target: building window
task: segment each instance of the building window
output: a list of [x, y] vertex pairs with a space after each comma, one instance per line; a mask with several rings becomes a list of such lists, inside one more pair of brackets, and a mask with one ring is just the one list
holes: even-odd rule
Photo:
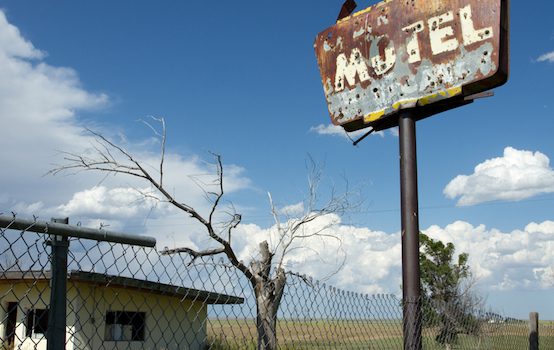
[[4, 338], [7, 339], [7, 344], [9, 345], [14, 344], [16, 328], [17, 324], [18, 302], [8, 302], [6, 310], [6, 315], [4, 319], [6, 321], [5, 325], [4, 334]]
[[144, 341], [145, 335], [145, 312], [114, 311], [108, 311], [106, 314], [105, 325], [106, 323], [105, 334], [105, 340], [110, 341]]
[[26, 322], [26, 337], [37, 338], [43, 337], [46, 335], [48, 324], [48, 309], [31, 309], [27, 311]]

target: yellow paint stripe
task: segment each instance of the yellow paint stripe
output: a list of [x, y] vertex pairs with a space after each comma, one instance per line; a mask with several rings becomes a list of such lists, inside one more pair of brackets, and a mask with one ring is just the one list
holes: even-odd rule
[[413, 104], [417, 103], [418, 100], [416, 99], [408, 99], [406, 100], [402, 100], [393, 104], [393, 106], [392, 106], [394, 110], [398, 110], [399, 109], [405, 105], [409, 104]]
[[362, 15], [371, 11], [373, 7], [371, 6], [368, 7], [368, 8], [361, 10], [351, 15], [351, 17], [356, 17]]
[[[419, 99], [408, 99], [397, 102], [392, 105], [392, 111], [396, 111], [402, 108], [403, 106], [416, 103], [420, 106], [424, 106], [435, 102], [444, 99], [456, 96], [462, 94], [462, 87], [455, 87], [422, 97]], [[364, 117], [364, 123], [370, 123], [380, 119], [384, 116], [387, 110], [385, 109], [370, 113]]]
[[418, 100], [418, 104], [421, 106], [424, 106], [429, 104], [433, 102], [439, 95], [440, 94], [436, 93], [434, 94], [428, 95], [423, 97]]
[[460, 86], [452, 88], [451, 88], [447, 90], [449, 95], [449, 97], [451, 97], [459, 95], [462, 93], [462, 87]]
[[374, 112], [369, 114], [364, 117], [364, 122], [367, 123], [375, 121], [379, 119], [385, 114], [385, 110], [380, 110], [382, 111]]
[[423, 97], [418, 100], [418, 104], [421, 106], [424, 106], [434, 102], [438, 100], [440, 100], [453, 97], [458, 95], [462, 93], [462, 88], [463, 87], [460, 86], [452, 88], [429, 95]]
[[362, 15], [371, 11], [373, 7], [374, 6], [369, 6], [369, 7], [354, 13], [348, 16], [337, 21], [337, 23], [340, 23], [348, 20], [354, 17], [356, 17]]

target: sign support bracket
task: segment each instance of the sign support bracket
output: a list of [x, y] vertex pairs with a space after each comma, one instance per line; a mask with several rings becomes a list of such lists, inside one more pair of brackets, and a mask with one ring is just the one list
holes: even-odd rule
[[399, 114], [399, 141], [401, 196], [401, 222], [402, 244], [402, 275], [403, 297], [403, 328], [404, 350], [420, 350], [422, 346], [422, 326], [421, 295], [419, 252], [419, 223], [418, 200], [417, 165], [416, 132], [416, 110], [405, 110]]
[[353, 146], [356, 146], [362, 141], [374, 132], [375, 130], [372, 128], [371, 130], [367, 132], [362, 136], [355, 141], [353, 142]]

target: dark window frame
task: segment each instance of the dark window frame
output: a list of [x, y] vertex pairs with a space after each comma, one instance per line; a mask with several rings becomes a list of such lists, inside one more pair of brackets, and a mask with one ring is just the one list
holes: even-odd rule
[[4, 326], [4, 337], [7, 341], [7, 345], [13, 344], [15, 340], [16, 331], [17, 323], [17, 315], [19, 307], [19, 302], [7, 302], [5, 309], [5, 317], [3, 321], [5, 321]]
[[[105, 318], [105, 326], [106, 328], [104, 340], [107, 341], [145, 341], [146, 325], [146, 312], [132, 311], [107, 311]], [[121, 339], [115, 339], [115, 334], [112, 333], [111, 329], [113, 325], [131, 326], [131, 332], [130, 339], [124, 338], [125, 334], [124, 333], [120, 334]]]
[[48, 324], [49, 313], [49, 309], [43, 309], [35, 308], [33, 309], [29, 309], [26, 314], [26, 337], [33, 338], [45, 337], [47, 332]]

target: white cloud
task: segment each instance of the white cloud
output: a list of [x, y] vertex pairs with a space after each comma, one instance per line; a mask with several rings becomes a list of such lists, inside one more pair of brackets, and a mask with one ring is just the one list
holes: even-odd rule
[[[319, 218], [305, 226], [307, 232], [318, 232], [323, 228], [328, 228], [324, 232], [334, 238], [324, 237], [314, 237], [296, 242], [284, 260], [286, 269], [311, 276], [317, 279], [326, 279], [331, 284], [343, 289], [366, 293], [399, 292], [399, 287], [401, 283], [401, 249], [399, 233], [391, 234], [342, 224], [340, 219], [337, 215], [331, 214]], [[275, 226], [265, 229], [253, 224], [240, 225], [233, 241], [241, 259], [247, 262], [257, 255], [259, 243], [266, 239], [273, 248], [276, 244], [277, 232]], [[280, 258], [278, 253], [274, 259]]]
[[[401, 282], [401, 238], [399, 232], [389, 233], [343, 224], [337, 215], [326, 215], [306, 225], [307, 232], [316, 232], [326, 227], [325, 233], [335, 238], [315, 237], [297, 241], [283, 261], [288, 270], [311, 276], [342, 289], [365, 293], [399, 293]], [[457, 221], [444, 227], [432, 226], [423, 231], [432, 238], [454, 243], [458, 253], [469, 252], [469, 265], [481, 288], [484, 292], [519, 290], [545, 290], [554, 287], [554, 221], [532, 222], [521, 229], [505, 232], [482, 225], [475, 226], [464, 221]], [[67, 203], [59, 208], [61, 212], [71, 215], [82, 215], [86, 218], [83, 222], [96, 227], [101, 223], [110, 224], [110, 229], [127, 230], [127, 226], [142, 227], [141, 232], [157, 238], [159, 250], [163, 247], [189, 247], [194, 249], [215, 247], [203, 228], [183, 213], [163, 206], [156, 206], [154, 212], [150, 212], [152, 203], [142, 201], [136, 191], [130, 188], [118, 188], [112, 189], [97, 187], [77, 194]], [[240, 224], [234, 232], [232, 243], [239, 259], [248, 263], [257, 256], [259, 243], [267, 239], [271, 247], [277, 246], [277, 231], [275, 226], [264, 228], [254, 224]], [[273, 261], [278, 261], [281, 255], [277, 253]]]
[[[337, 238], [329, 239], [318, 238], [300, 241], [285, 259], [287, 269], [319, 279], [327, 279], [330, 284], [342, 289], [365, 293], [399, 293], [401, 284], [401, 238], [399, 232], [389, 233], [343, 224], [337, 215], [327, 215], [308, 225], [308, 230], [314, 232], [324, 227], [329, 227], [326, 233]], [[432, 226], [423, 231], [432, 238], [454, 243], [458, 253], [469, 252], [469, 265], [481, 289], [486, 291], [503, 290], [541, 290], [554, 288], [554, 222], [531, 223], [524, 228], [506, 232], [480, 225], [475, 226], [464, 221], [457, 221], [444, 227]], [[257, 255], [259, 243], [266, 240], [274, 247], [276, 243], [276, 227], [262, 228], [253, 224], [239, 225], [233, 237], [233, 244], [241, 260], [248, 262]], [[206, 246], [206, 234], [199, 231], [194, 235], [189, 235], [185, 238], [197, 246]], [[337, 272], [345, 257], [344, 267]]]
[[[48, 207], [41, 211], [42, 216], [62, 215], [84, 223], [102, 222], [121, 229], [129, 228], [135, 233], [144, 233], [151, 234], [156, 237], [160, 235], [155, 229], [151, 230], [149, 226], [163, 225], [176, 219], [181, 222], [190, 216], [168, 204], [159, 192], [152, 187], [143, 187], [148, 185], [146, 181], [126, 176], [117, 176], [105, 181], [109, 186], [99, 185], [75, 192], [67, 202], [55, 207]], [[177, 201], [193, 207], [201, 215], [207, 218], [213, 203], [206, 196], [208, 192], [219, 190], [213, 181], [216, 179], [215, 170], [212, 165], [197, 157], [183, 158], [178, 155], [168, 153], [165, 158], [164, 186]], [[228, 195], [248, 187], [250, 183], [249, 179], [243, 176], [243, 169], [237, 166], [229, 165], [224, 170], [225, 193]], [[149, 167], [158, 161], [155, 155], [147, 152], [137, 153], [137, 159]], [[225, 203], [221, 203], [220, 207], [223, 212], [232, 212], [232, 208], [227, 208]], [[194, 235], [198, 233], [196, 229], [186, 234]], [[156, 170], [152, 166], [152, 175], [156, 177]], [[185, 226], [192, 224], [188, 222]]]
[[45, 206], [43, 202], [41, 201], [37, 201], [39, 202], [28, 203], [24, 202], [20, 202], [16, 203], [10, 207], [10, 208], [13, 213], [27, 215], [27, 216], [31, 216], [35, 215], [43, 210]]
[[[8, 22], [4, 12], [0, 9], [0, 88], [0, 120], [3, 125], [3, 132], [0, 141], [0, 158], [4, 171], [0, 172], [0, 181], [5, 184], [11, 184], [3, 189], [10, 205], [21, 201], [32, 202], [45, 198], [47, 193], [52, 199], [65, 190], [71, 188], [77, 189], [77, 181], [63, 181], [63, 186], [58, 186], [58, 180], [40, 177], [50, 168], [56, 149], [73, 149], [77, 146], [89, 143], [87, 139], [81, 135], [81, 130], [76, 121], [76, 112], [100, 108], [108, 103], [107, 95], [91, 93], [82, 88], [76, 72], [69, 68], [51, 66], [43, 61], [45, 54], [22, 36], [17, 28]], [[62, 191], [51, 191], [58, 187]]]
[[424, 231], [432, 238], [454, 243], [458, 252], [469, 252], [469, 264], [480, 284], [488, 289], [497, 290], [526, 289], [545, 289], [554, 287], [552, 269], [554, 265], [554, 222], [548, 221], [539, 224], [531, 223], [522, 230], [514, 230], [510, 232], [502, 232], [496, 229], [487, 229], [484, 225], [474, 226], [466, 222], [459, 221], [442, 228], [434, 225]]
[[44, 53], [37, 49], [29, 42], [23, 39], [18, 28], [9, 23], [3, 11], [0, 9], [0, 46], [3, 55], [29, 59], [39, 59], [44, 57]]
[[[308, 275], [343, 289], [366, 293], [399, 293], [401, 282], [401, 249], [399, 233], [391, 234], [342, 224], [339, 217], [335, 215], [326, 215], [306, 225], [306, 232], [317, 232], [326, 227], [325, 233], [335, 237], [313, 237], [295, 242], [283, 261], [287, 270]], [[204, 248], [213, 247], [213, 243], [202, 228], [189, 224], [181, 225], [182, 231], [174, 232], [175, 224], [170, 227], [156, 226], [160, 222], [168, 222], [165, 216], [162, 220], [148, 220], [148, 233], [158, 238], [158, 246]], [[234, 232], [232, 240], [233, 246], [238, 258], [248, 264], [255, 258], [259, 257], [259, 244], [267, 240], [273, 251], [276, 247], [278, 234], [275, 226], [264, 228], [254, 224], [240, 224]], [[277, 248], [273, 261], [279, 261], [281, 254]]]
[[283, 207], [278, 209], [278, 214], [287, 216], [291, 217], [292, 216], [296, 216], [301, 215], [305, 210], [303, 201], [298, 203], [294, 204]]
[[540, 62], [549, 62], [553, 63], [554, 61], [554, 51], [552, 52], [551, 52], [544, 54], [537, 58], [537, 61]]
[[542, 153], [519, 150], [507, 146], [504, 151], [504, 156], [488, 160], [476, 166], [472, 175], [459, 175], [449, 182], [443, 192], [449, 199], [460, 197], [456, 205], [467, 206], [490, 201], [500, 200], [515, 201], [526, 199], [541, 194], [554, 192], [554, 171], [550, 166], [548, 157]]
[[545, 221], [545, 222], [538, 224], [533, 222], [533, 223], [528, 224], [525, 228], [525, 232], [530, 232], [534, 234], [549, 234], [553, 232], [554, 232], [554, 222], [552, 221]]
[[[363, 129], [348, 133], [340, 126], [332, 124], [321, 124], [310, 128], [310, 132], [314, 132], [320, 135], [335, 136], [344, 138], [348, 140], [352, 139], [354, 140], [360, 137], [369, 131], [369, 129]], [[374, 133], [384, 138], [384, 132], [380, 131]]]
[[320, 125], [313, 127], [310, 128], [310, 131], [322, 135], [327, 135], [338, 136], [348, 138], [347, 134], [343, 128], [339, 126], [332, 124], [320, 124]]
[[[0, 206], [0, 211], [13, 211], [27, 215], [39, 215], [46, 220], [51, 216], [70, 215], [72, 220], [96, 220], [102, 216], [104, 220], [114, 218], [116, 213], [120, 213], [123, 218], [140, 217], [152, 203], [128, 205], [127, 200], [133, 200], [132, 188], [142, 188], [147, 185], [129, 177], [112, 177], [104, 178], [99, 174], [81, 172], [76, 176], [42, 176], [63, 159], [58, 151], [84, 152], [91, 147], [91, 137], [83, 133], [83, 126], [79, 120], [79, 113], [108, 107], [109, 99], [105, 94], [89, 92], [82, 86], [77, 72], [70, 68], [51, 66], [44, 61], [46, 55], [23, 37], [18, 29], [8, 22], [4, 12], [0, 9], [0, 120], [4, 126], [0, 144], [0, 161], [4, 170], [0, 172], [0, 182], [10, 186], [4, 186]], [[165, 159], [166, 168], [165, 185], [179, 199], [197, 207], [201, 210], [206, 208], [205, 194], [195, 182], [203, 181], [209, 185], [213, 178], [204, 174], [215, 174], [215, 169], [198, 157], [192, 156], [187, 158], [168, 152]], [[151, 139], [131, 145], [118, 133], [119, 127], [86, 125], [115, 138], [145, 164], [154, 166], [147, 169], [156, 169], [159, 144]], [[244, 175], [244, 169], [238, 166], [225, 164], [224, 169], [226, 193], [231, 193], [249, 186], [250, 182]]]
[[535, 279], [539, 281], [540, 285], [548, 287], [550, 287], [554, 286], [554, 269], [552, 266], [548, 266], [550, 267], [538, 268], [533, 269], [533, 271]]
[[92, 188], [74, 194], [72, 199], [66, 204], [61, 205], [57, 208], [59, 213], [64, 216], [80, 217], [84, 216], [123, 220], [140, 216], [146, 217], [149, 211], [159, 203], [153, 199], [145, 197], [142, 194], [150, 189], [118, 188], [113, 188], [109, 189], [104, 186], [96, 186]]
[[[306, 225], [307, 232], [317, 232], [324, 228], [329, 237], [316, 237], [297, 241], [283, 261], [288, 270], [311, 276], [342, 289], [365, 293], [399, 293], [401, 284], [401, 238], [399, 232], [388, 233], [344, 224], [337, 215], [326, 215]], [[423, 231], [432, 238], [454, 243], [458, 253], [469, 252], [469, 265], [481, 288], [486, 291], [535, 290], [554, 288], [554, 221], [532, 222], [523, 228], [506, 232], [483, 225], [475, 225], [462, 221], [457, 221], [444, 227], [432, 226]], [[137, 232], [136, 225], [143, 226], [139, 231], [158, 238], [158, 247], [190, 247], [194, 249], [214, 247], [214, 243], [208, 236], [203, 228], [181, 212], [157, 206], [154, 213], [150, 213], [150, 203], [136, 202], [137, 194], [130, 188], [108, 190], [95, 188], [85, 197], [85, 192], [78, 194], [63, 207], [68, 213], [85, 215], [92, 223], [104, 222], [118, 229], [134, 225], [133, 232]], [[266, 239], [274, 249], [278, 243], [276, 226], [264, 227], [244, 221], [234, 232], [232, 243], [239, 259], [248, 263], [258, 255], [259, 244]], [[299, 209], [301, 205], [291, 205], [291, 209]], [[278, 261], [280, 255], [278, 251], [273, 261]]]
[[[496, 229], [488, 229], [483, 225], [474, 226], [466, 222], [458, 221], [444, 227], [432, 226], [423, 231], [432, 238], [454, 243], [458, 253], [469, 252], [469, 264], [480, 285], [487, 290], [536, 289], [554, 288], [554, 222], [530, 223], [525, 229], [502, 232]], [[301, 246], [307, 248], [295, 250], [286, 259], [289, 269], [320, 278], [331, 276], [330, 282], [340, 288], [366, 293], [399, 292], [401, 283], [401, 246], [399, 233], [388, 233], [342, 224], [337, 216], [330, 215], [313, 224], [310, 229], [315, 230], [332, 222], [336, 224], [327, 232], [341, 240], [301, 242]], [[269, 232], [249, 224], [242, 234], [244, 247], [240, 256], [246, 260], [253, 255], [260, 241], [269, 237]], [[339, 251], [346, 255], [346, 264], [336, 275], [332, 275], [341, 259]]]

